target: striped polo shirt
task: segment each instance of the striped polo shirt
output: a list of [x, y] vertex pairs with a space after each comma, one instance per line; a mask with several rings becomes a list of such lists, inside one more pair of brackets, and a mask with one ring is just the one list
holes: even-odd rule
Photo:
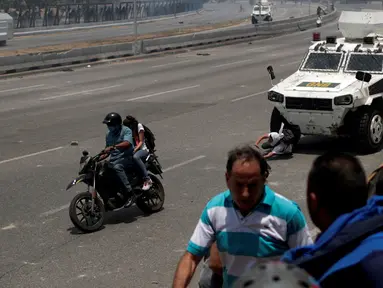
[[265, 184], [264, 196], [260, 203], [245, 217], [236, 209], [229, 190], [219, 194], [209, 201], [203, 211], [200, 219], [188, 244], [187, 251], [198, 256], [204, 256], [208, 254], [212, 243], [216, 241], [224, 269], [224, 287], [231, 287], [235, 280], [254, 264], [257, 258], [271, 257], [281, 255], [291, 248], [313, 244], [306, 222], [305, 218], [298, 205], [294, 202], [276, 193]]

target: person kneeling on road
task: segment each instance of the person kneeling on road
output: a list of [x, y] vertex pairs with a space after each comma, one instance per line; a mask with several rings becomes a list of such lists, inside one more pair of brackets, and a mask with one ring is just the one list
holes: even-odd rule
[[273, 157], [277, 155], [292, 155], [293, 146], [294, 138], [295, 137], [291, 130], [287, 129], [283, 129], [280, 133], [276, 132], [273, 132], [265, 134], [258, 139], [255, 144], [258, 147], [262, 140], [268, 139], [269, 140], [261, 145], [262, 149], [265, 151], [263, 157], [266, 159]]
[[[106, 147], [104, 150], [105, 154], [110, 152], [110, 157], [109, 164], [114, 170], [121, 181], [124, 191], [123, 190], [124, 195], [120, 195], [120, 193], [117, 193], [121, 200], [126, 199], [126, 203], [130, 201], [133, 195], [133, 190], [130, 184], [127, 176], [125, 172], [125, 169], [133, 166], [133, 160], [132, 160], [134, 145], [131, 129], [127, 127], [122, 125], [122, 120], [121, 116], [117, 113], [112, 112], [108, 114], [102, 122], [108, 126], [108, 131], [106, 135]], [[110, 199], [109, 205], [114, 206]]]

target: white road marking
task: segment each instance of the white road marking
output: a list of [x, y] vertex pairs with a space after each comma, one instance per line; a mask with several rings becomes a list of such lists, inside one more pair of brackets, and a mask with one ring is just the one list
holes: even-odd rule
[[186, 165], [196, 161], [202, 159], [206, 157], [205, 155], [201, 155], [197, 157], [196, 157], [180, 163], [169, 167], [163, 170], [163, 172], [167, 172], [175, 169]]
[[267, 45], [269, 46], [264, 46], [248, 49], [245, 50], [247, 51], [252, 51], [265, 50], [269, 49], [273, 47], [273, 45]]
[[40, 217], [44, 217], [52, 215], [57, 213], [65, 209], [69, 208], [69, 205], [71, 204], [66, 204], [64, 205], [59, 207], [45, 212], [41, 214], [40, 213]]
[[13, 158], [0, 161], [0, 164], [4, 164], [10, 162], [23, 159], [30, 157], [36, 156], [39, 155], [46, 153], [55, 151], [63, 148], [65, 147], [62, 146], [58, 147], [41, 151], [34, 153], [21, 156]]
[[[202, 159], [206, 157], [205, 155], [201, 155], [196, 157], [180, 163], [176, 164], [165, 169], [163, 169], [163, 171], [164, 173], [181, 167], [196, 161]], [[50, 210], [40, 214], [40, 217], [45, 217], [50, 216], [68, 208], [70, 204], [66, 204], [61, 206]], [[1, 229], [5, 230], [4, 228]]]
[[38, 99], [41, 101], [51, 100], [54, 99], [61, 98], [78, 95], [83, 94], [91, 93], [94, 92], [101, 91], [117, 87], [123, 86], [122, 84], [118, 84], [118, 85], [109, 86], [105, 87], [88, 90], [85, 90], [77, 92], [69, 93], [55, 96], [43, 98]]
[[283, 64], [279, 65], [282, 67], [291, 65], [301, 63], [301, 60], [297, 60], [299, 61], [288, 62], [290, 63]]
[[192, 60], [185, 60], [183, 61], [175, 62], [163, 64], [159, 65], [151, 66], [151, 68], [155, 68], [168, 66], [175, 65], [183, 63], [189, 62]]
[[180, 91], [196, 88], [201, 86], [199, 85], [193, 85], [195, 86], [190, 86], [176, 89], [172, 90], [165, 91], [152, 94], [141, 96], [133, 98], [126, 100], [126, 102], [129, 102], [142, 99], [149, 98], [156, 96], [163, 95], [163, 94], [167, 94]]
[[280, 185], [279, 182], [267, 182], [268, 185], [273, 186], [279, 186]]
[[258, 92], [254, 94], [249, 95], [241, 97], [231, 100], [231, 102], [234, 102], [242, 100], [256, 96], [261, 94], [266, 93], [269, 91], [267, 90], [259, 92]]
[[46, 85], [43, 84], [39, 84], [39, 85], [28, 86], [24, 87], [19, 87], [5, 90], [1, 90], [0, 93], [4, 93], [8, 92], [17, 91], [29, 89], [41, 87]]
[[243, 60], [234, 62], [226, 63], [214, 66], [211, 67], [213, 68], [217, 68], [226, 66], [233, 65], [241, 63], [255, 61], [254, 59], [245, 59], [247, 60]]
[[1, 230], [7, 230], [14, 229], [17, 227], [13, 224], [11, 224], [7, 226], [1, 228]]

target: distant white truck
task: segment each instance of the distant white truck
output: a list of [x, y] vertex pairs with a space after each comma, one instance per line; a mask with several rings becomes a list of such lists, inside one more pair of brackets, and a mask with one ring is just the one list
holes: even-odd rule
[[13, 19], [9, 14], [0, 12], [0, 46], [2, 46], [6, 45], [6, 42], [11, 39], [13, 38]]
[[270, 2], [263, 0], [260, 1], [254, 5], [251, 17], [252, 24], [256, 24], [261, 21], [271, 21], [273, 20], [272, 15], [272, 5]]

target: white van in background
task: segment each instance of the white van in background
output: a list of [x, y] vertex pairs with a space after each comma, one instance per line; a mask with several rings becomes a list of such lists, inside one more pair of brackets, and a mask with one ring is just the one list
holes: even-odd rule
[[258, 3], [254, 5], [251, 17], [252, 24], [256, 24], [261, 21], [272, 21], [272, 5], [268, 2], [263, 0]]
[[13, 19], [9, 14], [2, 12], [0, 12], [0, 46], [2, 46], [6, 45], [6, 42], [11, 39], [13, 38]]

